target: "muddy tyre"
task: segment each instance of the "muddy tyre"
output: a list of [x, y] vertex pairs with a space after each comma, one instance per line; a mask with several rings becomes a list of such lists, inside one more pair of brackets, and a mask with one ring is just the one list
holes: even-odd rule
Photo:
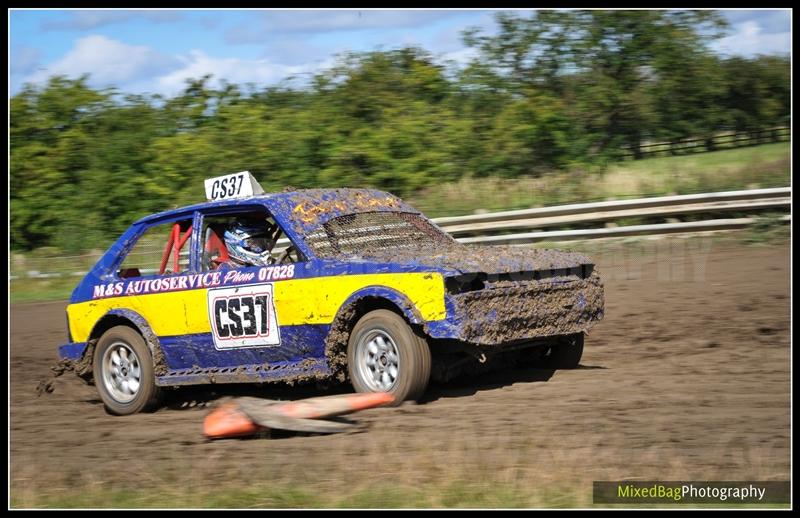
[[545, 355], [542, 362], [544, 367], [555, 369], [573, 369], [578, 367], [582, 356], [584, 345], [584, 333], [579, 333], [566, 336], [560, 338], [557, 343], [550, 347], [549, 351]]
[[406, 400], [415, 400], [421, 397], [426, 389], [430, 378], [432, 359], [426, 340], [416, 334], [402, 317], [388, 310], [381, 309], [367, 313], [357, 322], [350, 336], [347, 350], [348, 372], [352, 385], [357, 392], [389, 392], [395, 396], [395, 406]]
[[153, 363], [150, 351], [142, 336], [135, 330], [126, 326], [116, 326], [105, 332], [98, 341], [93, 358], [93, 368], [94, 382], [107, 411], [114, 415], [128, 415], [153, 409], [157, 406], [160, 398], [160, 390], [155, 384], [155, 377]]

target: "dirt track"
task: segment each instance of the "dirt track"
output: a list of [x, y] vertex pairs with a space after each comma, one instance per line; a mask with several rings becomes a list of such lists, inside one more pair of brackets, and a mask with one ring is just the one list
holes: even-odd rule
[[122, 418], [106, 415], [94, 389], [68, 373], [55, 381], [55, 392], [38, 397], [34, 389], [56, 359], [56, 346], [65, 340], [64, 303], [15, 305], [11, 309], [10, 371], [11, 375], [11, 491], [18, 505], [35, 502], [38, 494], [50, 491], [81, 491], [86, 488], [174, 485], [193, 487], [251, 483], [263, 479], [301, 483], [307, 488], [344, 493], [382, 480], [412, 486], [443, 478], [486, 480], [486, 484], [521, 483], [533, 491], [542, 486], [569, 483], [590, 495], [591, 481], [623, 478], [732, 480], [789, 478], [789, 245], [746, 247], [731, 241], [674, 241], [656, 245], [644, 254], [630, 248], [604, 252], [597, 258], [606, 281], [606, 319], [588, 335], [581, 368], [571, 371], [520, 369], [431, 387], [423, 402], [394, 409], [375, 409], [355, 416], [369, 427], [365, 433], [207, 442], [201, 436], [201, 423], [209, 405], [221, 395], [241, 394], [288, 398], [328, 393], [312, 387], [182, 389], [159, 412]]

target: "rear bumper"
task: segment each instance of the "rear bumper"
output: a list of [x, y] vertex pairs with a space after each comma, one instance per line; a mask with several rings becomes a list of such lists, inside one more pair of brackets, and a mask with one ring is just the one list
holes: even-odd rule
[[535, 282], [522, 282], [514, 286], [479, 290], [447, 296], [447, 319], [426, 324], [428, 333], [432, 338], [453, 339], [481, 345], [495, 345], [514, 341], [569, 334], [587, 331], [604, 317], [604, 290], [599, 277], [596, 273], [587, 278], [566, 282], [539, 281]]

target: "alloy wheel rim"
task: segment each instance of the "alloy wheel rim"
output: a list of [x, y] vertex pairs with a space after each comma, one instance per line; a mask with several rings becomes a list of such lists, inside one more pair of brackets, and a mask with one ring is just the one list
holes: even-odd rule
[[128, 403], [135, 399], [141, 386], [141, 365], [138, 357], [130, 346], [123, 342], [115, 342], [105, 351], [103, 359], [103, 381], [107, 391], [116, 402], [123, 403]]
[[395, 386], [400, 370], [400, 361], [398, 349], [392, 337], [382, 329], [373, 329], [363, 334], [357, 345], [357, 369], [361, 378], [371, 390], [387, 392]]

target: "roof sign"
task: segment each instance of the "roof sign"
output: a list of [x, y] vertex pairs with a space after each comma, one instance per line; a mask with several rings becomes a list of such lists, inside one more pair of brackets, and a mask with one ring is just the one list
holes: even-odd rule
[[237, 198], [244, 198], [266, 193], [249, 171], [240, 172], [208, 179], [204, 180], [205, 186], [206, 196], [209, 201], [214, 201]]

